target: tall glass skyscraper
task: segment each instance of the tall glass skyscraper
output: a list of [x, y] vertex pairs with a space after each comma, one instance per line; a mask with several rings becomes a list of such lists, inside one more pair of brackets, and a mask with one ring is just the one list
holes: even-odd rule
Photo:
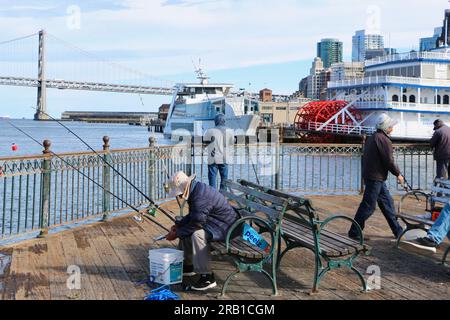
[[434, 29], [434, 33], [433, 37], [429, 37], [423, 38], [420, 39], [420, 51], [428, 51], [437, 48], [437, 41], [440, 36], [442, 33], [442, 27], [438, 27]]
[[343, 60], [343, 43], [336, 39], [322, 39], [317, 45], [317, 57], [320, 57], [323, 63], [324, 68], [330, 68], [332, 64], [342, 62]]
[[357, 62], [355, 61], [364, 62], [366, 59], [366, 51], [370, 49], [370, 50], [377, 49], [384, 49], [384, 39], [382, 35], [372, 34], [366, 34], [365, 30], [360, 30], [355, 33], [352, 39], [352, 45], [353, 43], [352, 52], [352, 61]]

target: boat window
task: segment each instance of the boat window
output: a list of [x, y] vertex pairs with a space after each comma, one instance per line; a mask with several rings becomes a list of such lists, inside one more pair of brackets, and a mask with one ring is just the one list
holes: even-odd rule
[[403, 101], [404, 103], [408, 102], [408, 99], [406, 95], [403, 95]]
[[410, 103], [415, 103], [416, 101], [416, 97], [414, 95], [410, 95], [409, 100]]
[[449, 102], [449, 95], [444, 95], [443, 100], [443, 104], [447, 104], [448, 106]]

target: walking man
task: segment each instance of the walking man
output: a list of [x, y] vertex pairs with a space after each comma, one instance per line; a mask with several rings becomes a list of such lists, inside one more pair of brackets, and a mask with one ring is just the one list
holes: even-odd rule
[[189, 209], [189, 214], [177, 221], [165, 239], [172, 241], [178, 238], [180, 239], [179, 248], [184, 251], [184, 263], [183, 274], [186, 276], [192, 276], [196, 274], [200, 274], [200, 278], [197, 283], [192, 286], [192, 290], [202, 291], [207, 290], [216, 286], [216, 282], [210, 264], [211, 259], [210, 255], [209, 242], [214, 241], [224, 241], [228, 231], [235, 222], [239, 218], [237, 213], [220, 192], [201, 182], [196, 181], [194, 176], [189, 177], [183, 172], [178, 172], [168, 181], [169, 191], [169, 197], [179, 197], [188, 203]]
[[217, 114], [215, 118], [215, 127], [209, 130], [205, 134], [205, 141], [211, 141], [207, 148], [208, 156], [208, 175], [209, 185], [215, 189], [217, 186], [217, 174], [219, 171], [221, 180], [220, 185], [220, 191], [225, 189], [223, 182], [228, 179], [228, 166], [232, 159], [233, 154], [234, 136], [233, 131], [225, 126], [225, 118], [224, 114]]
[[443, 121], [438, 119], [434, 123], [434, 133], [431, 139], [430, 143], [432, 148], [434, 148], [434, 158], [436, 161], [436, 170], [437, 168], [436, 178], [449, 179], [450, 155], [450, 129]]
[[[404, 178], [400, 173], [400, 171], [394, 160], [392, 142], [389, 136], [397, 122], [389, 117], [386, 113], [382, 113], [378, 119], [376, 129], [376, 133], [369, 137], [365, 145], [363, 159], [363, 177], [365, 184], [365, 190], [363, 198], [355, 217], [356, 222], [364, 229], [365, 223], [375, 211], [377, 202], [396, 239], [401, 234], [403, 229], [399, 224], [395, 215], [395, 209], [394, 202], [387, 187], [386, 182], [389, 172], [398, 178], [398, 183], [404, 185]], [[353, 224], [349, 232], [349, 237], [355, 240], [360, 241], [356, 226]], [[364, 240], [369, 240], [366, 236]]]

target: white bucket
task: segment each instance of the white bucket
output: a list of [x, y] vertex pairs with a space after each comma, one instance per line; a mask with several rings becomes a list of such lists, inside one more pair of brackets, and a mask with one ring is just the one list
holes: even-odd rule
[[150, 275], [154, 282], [165, 285], [170, 285], [175, 284], [182, 283], [183, 273], [183, 267], [184, 253], [183, 251], [167, 248], [165, 249], [159, 249], [149, 250], [149, 255]]

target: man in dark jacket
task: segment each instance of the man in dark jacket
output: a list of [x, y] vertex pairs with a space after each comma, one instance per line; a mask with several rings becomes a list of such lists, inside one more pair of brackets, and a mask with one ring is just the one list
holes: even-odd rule
[[430, 143], [432, 148], [434, 148], [434, 158], [436, 161], [436, 167], [437, 173], [436, 178], [442, 178], [447, 179], [449, 178], [450, 158], [450, 128], [444, 124], [443, 120], [436, 120], [434, 123], [434, 129], [435, 131], [431, 139]]
[[228, 202], [223, 195], [213, 188], [205, 184], [195, 180], [195, 176], [189, 177], [183, 172], [178, 172], [172, 177], [168, 183], [170, 191], [169, 197], [180, 197], [186, 201], [189, 207], [189, 214], [177, 221], [165, 239], [172, 241], [178, 238], [180, 239], [180, 249], [184, 250], [185, 261], [184, 264], [184, 275], [188, 276], [191, 275], [200, 274], [200, 278], [198, 282], [192, 286], [192, 289], [201, 291], [216, 287], [216, 282], [210, 266], [210, 252], [208, 243], [212, 241], [224, 241], [229, 229], [238, 219], [238, 215]]
[[[398, 167], [395, 163], [393, 156], [393, 147], [389, 136], [392, 132], [396, 122], [383, 113], [379, 118], [377, 124], [377, 132], [368, 138], [364, 148], [363, 163], [363, 170], [362, 174], [365, 182], [365, 190], [363, 198], [355, 217], [356, 222], [364, 229], [366, 220], [374, 213], [377, 202], [393, 233], [396, 238], [400, 235], [403, 229], [399, 224], [395, 216], [395, 209], [394, 202], [385, 183], [389, 172], [396, 176], [400, 184], [404, 185], [404, 179]], [[356, 226], [352, 225], [348, 236], [355, 240], [359, 240]]]

